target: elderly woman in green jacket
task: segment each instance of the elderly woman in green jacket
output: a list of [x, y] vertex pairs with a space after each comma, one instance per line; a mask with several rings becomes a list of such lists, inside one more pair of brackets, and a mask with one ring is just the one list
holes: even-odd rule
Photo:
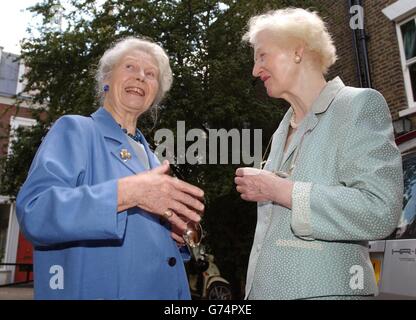
[[373, 268], [369, 258], [367, 241], [385, 238], [396, 228], [400, 214], [403, 194], [401, 156], [395, 142], [389, 109], [383, 96], [375, 90], [346, 87], [339, 77], [327, 82], [324, 76], [329, 68], [336, 60], [336, 49], [323, 21], [316, 13], [304, 9], [290, 8], [270, 12], [251, 18], [248, 30], [243, 39], [249, 42], [254, 49], [254, 62], [253, 75], [261, 79], [270, 97], [283, 99], [291, 104], [273, 137], [270, 154], [263, 169], [241, 168], [237, 169], [235, 182], [243, 200], [258, 202], [258, 220], [248, 266], [246, 286], [246, 299], [357, 299], [376, 295], [378, 291]]

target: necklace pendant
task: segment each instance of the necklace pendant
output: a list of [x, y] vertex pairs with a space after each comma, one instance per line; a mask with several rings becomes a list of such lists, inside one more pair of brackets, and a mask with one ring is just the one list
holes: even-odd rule
[[295, 122], [293, 116], [290, 120], [290, 125], [293, 129], [297, 129], [299, 126], [300, 125]]
[[260, 170], [264, 170], [265, 167], [268, 161], [266, 160], [267, 161], [262, 161], [260, 164]]

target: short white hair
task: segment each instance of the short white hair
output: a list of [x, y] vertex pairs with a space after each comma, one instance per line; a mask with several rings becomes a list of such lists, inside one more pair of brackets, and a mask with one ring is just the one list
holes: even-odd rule
[[104, 94], [104, 87], [105, 81], [111, 77], [111, 73], [114, 67], [124, 55], [132, 51], [137, 50], [150, 54], [156, 60], [159, 70], [159, 76], [158, 80], [159, 84], [159, 88], [154, 101], [151, 106], [155, 106], [160, 103], [171, 87], [173, 78], [168, 56], [163, 48], [150, 40], [133, 37], [128, 37], [120, 40], [105, 52], [101, 58], [98, 65], [98, 69], [96, 73], [97, 89], [98, 96], [103, 100]]
[[306, 9], [296, 8], [286, 8], [267, 12], [264, 14], [252, 17], [249, 21], [248, 26], [248, 30], [243, 37], [243, 41], [249, 42], [253, 47], [256, 43], [258, 34], [263, 31], [268, 31], [280, 38], [288, 40], [297, 40], [303, 42], [308, 49], [318, 55], [320, 61], [321, 73], [326, 74], [328, 70], [337, 60], [336, 49], [331, 36], [328, 31], [325, 23], [317, 13]]

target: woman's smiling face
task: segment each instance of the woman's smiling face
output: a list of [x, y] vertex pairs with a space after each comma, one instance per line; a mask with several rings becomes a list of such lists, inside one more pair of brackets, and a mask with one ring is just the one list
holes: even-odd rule
[[109, 102], [117, 108], [121, 108], [132, 112], [136, 111], [140, 113], [147, 111], [154, 101], [159, 89], [159, 69], [155, 59], [148, 53], [138, 50], [134, 50], [124, 55], [114, 67], [111, 73], [109, 81], [109, 90], [106, 94], [106, 99], [108, 98]]

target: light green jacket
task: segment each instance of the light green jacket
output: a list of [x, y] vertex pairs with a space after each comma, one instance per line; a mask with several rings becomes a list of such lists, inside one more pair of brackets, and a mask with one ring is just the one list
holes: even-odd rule
[[368, 241], [387, 237], [397, 225], [400, 216], [403, 196], [403, 184], [401, 155], [395, 143], [389, 108], [381, 94], [374, 90], [347, 87], [337, 78], [327, 84], [293, 137], [285, 155], [283, 150], [293, 109], [288, 111], [274, 135], [271, 150], [265, 169], [271, 171], [288, 171], [290, 166], [294, 164], [293, 174], [289, 179], [295, 181], [292, 196], [292, 210], [270, 202], [258, 204], [258, 220], [248, 268], [246, 286], [246, 299], [293, 299], [341, 296], [374, 295], [378, 293], [373, 269], [368, 252]]

